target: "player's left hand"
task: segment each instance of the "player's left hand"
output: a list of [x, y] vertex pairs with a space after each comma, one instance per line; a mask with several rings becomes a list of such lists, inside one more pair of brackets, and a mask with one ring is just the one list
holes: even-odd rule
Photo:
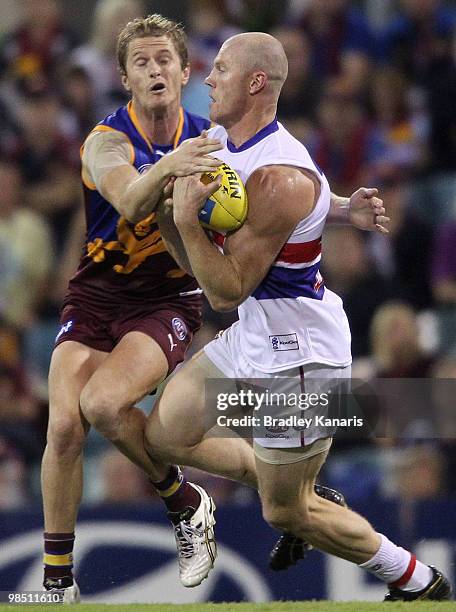
[[179, 177], [175, 179], [172, 197], [173, 201], [174, 221], [176, 225], [183, 224], [195, 224], [200, 210], [208, 198], [220, 187], [222, 178], [219, 174], [214, 181], [206, 185], [200, 181], [199, 176], [190, 175], [192, 176]]
[[383, 205], [383, 200], [377, 197], [379, 191], [375, 188], [360, 188], [351, 195], [349, 202], [349, 209], [348, 218], [351, 224], [360, 229], [370, 231], [377, 231], [383, 234], [389, 234], [388, 226], [390, 222], [390, 218], [385, 215], [386, 211]]

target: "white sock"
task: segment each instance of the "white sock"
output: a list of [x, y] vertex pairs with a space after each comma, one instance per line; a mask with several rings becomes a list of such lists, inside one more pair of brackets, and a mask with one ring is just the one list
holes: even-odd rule
[[401, 586], [401, 590], [413, 592], [419, 591], [428, 586], [432, 579], [433, 575], [431, 568], [418, 560], [416, 560], [416, 565], [411, 577], [409, 581], [405, 585]]
[[378, 534], [381, 539], [381, 543], [377, 552], [370, 560], [359, 565], [361, 568], [365, 569], [387, 584], [393, 583], [403, 576], [407, 569], [411, 558], [411, 553], [402, 548], [397, 546], [382, 534]]
[[[417, 560], [409, 551], [397, 546], [389, 540], [386, 536], [379, 534], [381, 541], [379, 549], [375, 555], [368, 561], [358, 566], [371, 573], [384, 582], [390, 585], [395, 582], [399, 581], [399, 585], [394, 585], [402, 590], [411, 591], [418, 591], [426, 587], [430, 582], [432, 578], [432, 570], [427, 566]], [[412, 574], [407, 579], [405, 583], [401, 583], [401, 579], [407, 578], [407, 572]]]

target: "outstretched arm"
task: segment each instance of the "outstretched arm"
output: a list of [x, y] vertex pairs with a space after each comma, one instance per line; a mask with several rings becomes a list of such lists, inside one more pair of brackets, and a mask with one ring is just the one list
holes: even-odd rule
[[207, 133], [203, 132], [201, 136], [184, 141], [175, 151], [164, 156], [147, 171], [140, 174], [133, 165], [133, 154], [131, 145], [124, 133], [113, 131], [94, 131], [88, 138], [84, 146], [82, 159], [83, 165], [82, 171], [86, 184], [92, 184], [116, 209], [123, 216], [132, 223], [137, 223], [151, 214], [155, 209], [160, 199], [164, 188], [172, 176], [182, 176], [209, 171], [218, 166], [220, 162], [208, 154], [223, 148], [217, 140], [208, 138]]
[[331, 193], [331, 206], [328, 221], [331, 223], [349, 223], [360, 229], [367, 231], [377, 231], [383, 234], [389, 233], [388, 226], [390, 221], [389, 217], [385, 216], [385, 209], [383, 205], [383, 200], [377, 197], [379, 191], [374, 188], [360, 188], [352, 194], [350, 198], [342, 197], [335, 194]]

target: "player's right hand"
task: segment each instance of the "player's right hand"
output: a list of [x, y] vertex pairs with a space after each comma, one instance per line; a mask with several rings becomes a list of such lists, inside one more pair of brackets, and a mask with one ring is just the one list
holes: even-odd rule
[[186, 176], [212, 171], [220, 165], [220, 161], [210, 156], [209, 154], [222, 149], [223, 145], [218, 140], [209, 138], [204, 130], [201, 135], [195, 138], [191, 138], [184, 141], [173, 151], [164, 157], [161, 162], [167, 164], [168, 174], [171, 176]]

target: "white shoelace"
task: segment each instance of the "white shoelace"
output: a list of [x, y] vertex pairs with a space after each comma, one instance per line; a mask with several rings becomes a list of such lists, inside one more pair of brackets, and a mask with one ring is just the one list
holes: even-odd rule
[[179, 557], [189, 558], [193, 556], [194, 552], [194, 542], [192, 538], [196, 534], [199, 538], [203, 534], [196, 528], [192, 526], [184, 521], [181, 521], [175, 528], [176, 539], [178, 540], [179, 544]]

